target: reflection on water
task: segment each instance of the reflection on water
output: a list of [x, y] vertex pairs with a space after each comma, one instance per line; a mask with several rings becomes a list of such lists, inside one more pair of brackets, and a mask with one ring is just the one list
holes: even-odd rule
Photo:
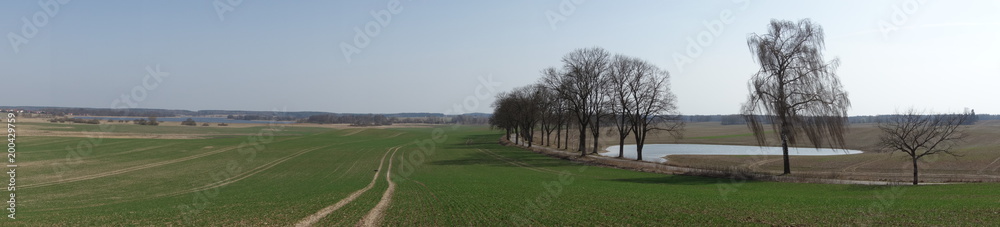
[[[643, 148], [643, 158], [645, 161], [666, 162], [666, 155], [782, 155], [782, 147], [776, 147], [743, 146], [737, 145], [716, 145], [694, 144], [646, 144]], [[816, 149], [814, 148], [801, 148], [789, 147], [789, 155], [811, 155], [815, 156], [824, 155], [835, 155], [858, 154], [863, 152], [856, 150], [833, 149], [825, 148]], [[630, 159], [636, 159], [636, 145], [624, 145], [624, 157]], [[617, 157], [619, 153], [619, 146], [615, 145], [606, 149], [610, 152], [600, 153], [604, 156]]]

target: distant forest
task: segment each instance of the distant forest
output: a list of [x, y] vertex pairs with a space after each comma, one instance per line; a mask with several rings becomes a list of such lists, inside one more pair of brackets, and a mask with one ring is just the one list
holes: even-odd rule
[[[687, 122], [719, 122], [723, 125], [742, 125], [746, 123], [742, 115], [732, 114], [730, 115], [683, 115], [682, 119]], [[848, 117], [849, 123], [854, 124], [876, 123], [882, 120], [890, 119], [899, 115], [863, 115], [861, 116], [854, 116]], [[1000, 120], [1000, 115], [996, 114], [976, 114], [973, 110], [970, 114], [972, 115], [972, 119], [964, 124], [969, 125], [981, 120]]]
[[398, 115], [368, 114], [323, 114], [321, 115], [314, 115], [304, 119], [300, 119], [299, 122], [308, 123], [331, 124], [350, 124], [353, 126], [368, 126], [391, 125], [395, 123], [413, 123], [436, 124], [466, 124], [470, 125], [477, 124], [487, 124], [489, 119], [488, 115], [474, 114], [467, 114], [451, 116], [442, 115], [433, 115], [410, 117], [402, 117]]
[[193, 111], [187, 110], [145, 109], [78, 108], [70, 107], [41, 107], [19, 106], [0, 106], [1, 110], [23, 110], [52, 117], [63, 117], [68, 115], [79, 116], [105, 116], [122, 117], [126, 116], [143, 117], [168, 117], [191, 116], [225, 116], [229, 119], [238, 120], [263, 120], [292, 121], [327, 124], [383, 125], [395, 123], [458, 124], [486, 124], [490, 114], [478, 113], [472, 113], [457, 115], [448, 115], [441, 113], [404, 113], [382, 114], [348, 114], [312, 111], [286, 112], [264, 111], [216, 110], [205, 110]]

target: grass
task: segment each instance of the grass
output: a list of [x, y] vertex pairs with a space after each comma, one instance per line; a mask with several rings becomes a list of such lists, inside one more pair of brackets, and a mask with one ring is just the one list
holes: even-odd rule
[[[39, 130], [59, 132], [103, 132], [151, 134], [192, 134], [221, 136], [228, 135], [245, 135], [257, 133], [270, 127], [267, 126], [237, 127], [222, 127], [214, 125], [208, 127], [200, 126], [182, 126], [173, 122], [166, 122], [158, 126], [151, 126], [128, 124], [107, 124], [103, 125], [85, 124], [59, 123], [32, 123], [20, 123], [19, 126], [25, 126], [29, 127], [33, 130]], [[327, 129], [311, 127], [285, 126], [277, 123], [275, 127], [280, 127], [286, 129], [278, 135], [302, 135], [324, 131]]]
[[[18, 189], [18, 218], [5, 224], [28, 226], [123, 225], [184, 225], [205, 226], [228, 225], [289, 226], [367, 185], [375, 173], [381, 176], [373, 188], [352, 202], [321, 220], [316, 225], [354, 225], [376, 204], [387, 187], [383, 171], [373, 172], [387, 148], [405, 144], [396, 155], [392, 175], [398, 186], [382, 225], [389, 226], [434, 225], [438, 226], [553, 225], [965, 225], [995, 225], [1000, 218], [1000, 187], [996, 183], [920, 186], [862, 186], [782, 183], [654, 174], [583, 165], [516, 148], [500, 146], [497, 141], [501, 133], [481, 127], [444, 127], [392, 129], [289, 129], [251, 152], [246, 149], [222, 150], [249, 141], [246, 136], [182, 140], [133, 139], [106, 139], [60, 177], [47, 164], [66, 161], [65, 145], [73, 145], [86, 138], [33, 137], [23, 139], [19, 157], [26, 163], [20, 167], [22, 187]], [[116, 170], [179, 159], [221, 150], [216, 154], [109, 176], [37, 187], [31, 185], [101, 174]], [[197, 191], [191, 189], [230, 179], [247, 176], [221, 187]], [[254, 174], [250, 171], [288, 158], [293, 157]], [[299, 152], [313, 148], [318, 148], [294, 157]]]

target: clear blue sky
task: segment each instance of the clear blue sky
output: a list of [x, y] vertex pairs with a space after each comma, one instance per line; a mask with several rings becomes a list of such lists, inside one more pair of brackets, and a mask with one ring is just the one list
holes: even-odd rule
[[[682, 114], [735, 114], [747, 95], [746, 81], [757, 69], [746, 45], [747, 34], [764, 32], [771, 18], [790, 20], [810, 18], [826, 30], [827, 58], [839, 57], [843, 64], [838, 72], [854, 104], [850, 115], [889, 113], [910, 107], [950, 113], [969, 106], [981, 113], [1000, 113], [1000, 2], [985, 1], [582, 1], [553, 26], [546, 12], [560, 14], [560, 5], [574, 1], [399, 1], [401, 8], [348, 63], [340, 43], [354, 44], [355, 30], [375, 20], [369, 12], [387, 10], [387, 1], [245, 1], [235, 6], [219, 0], [233, 9], [220, 15], [213, 1], [69, 1], [50, 16], [36, 1], [5, 1], [0, 11], [0, 30], [6, 39], [0, 46], [1, 105], [109, 107], [114, 100], [142, 85], [147, 67], [159, 65], [161, 71], [169, 74], [136, 105], [143, 108], [319, 111], [342, 112], [447, 112], [459, 104], [458, 112], [490, 112], [491, 97], [476, 97], [477, 90], [490, 76], [499, 91], [536, 82], [543, 67], [559, 66], [562, 55], [576, 48], [596, 46], [618, 53], [644, 58], [669, 71]], [[675, 60], [675, 54], [686, 55], [690, 42], [704, 32], [700, 53], [681, 66]], [[12, 36], [25, 37], [23, 17], [39, 30], [25, 43], [11, 44]], [[717, 35], [706, 27], [726, 12], [731, 13]], [[491, 92], [484, 86], [477, 91], [480, 96]], [[881, 32], [887, 26], [899, 28], [888, 33]]]

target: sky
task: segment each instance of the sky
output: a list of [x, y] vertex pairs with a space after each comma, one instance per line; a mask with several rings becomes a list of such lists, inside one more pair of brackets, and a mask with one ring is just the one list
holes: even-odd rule
[[978, 113], [1000, 113], [1000, 1], [867, 0], [847, 1], [775, 1], [753, 0], [699, 1], [605, 1], [589, 0], [433, 1], [405, 0], [337, 1], [315, 0], [289, 1], [220, 0], [210, 1], [88, 1], [42, 0], [38, 1], [5, 1], [0, 9], [0, 32], [6, 39], [0, 46], [0, 106], [126, 107], [201, 110], [323, 111], [345, 113], [437, 112], [446, 113], [490, 112], [494, 94], [537, 82], [543, 68], [561, 66], [560, 58], [574, 49], [598, 46], [612, 52], [644, 59], [670, 72], [670, 89], [676, 94], [681, 114], [734, 114], [747, 97], [747, 82], [758, 69], [747, 46], [747, 35], [765, 33], [769, 20], [811, 20], [825, 29], [825, 60], [841, 59], [837, 72], [853, 103], [850, 115], [888, 114], [909, 108], [954, 113], [970, 107]]

